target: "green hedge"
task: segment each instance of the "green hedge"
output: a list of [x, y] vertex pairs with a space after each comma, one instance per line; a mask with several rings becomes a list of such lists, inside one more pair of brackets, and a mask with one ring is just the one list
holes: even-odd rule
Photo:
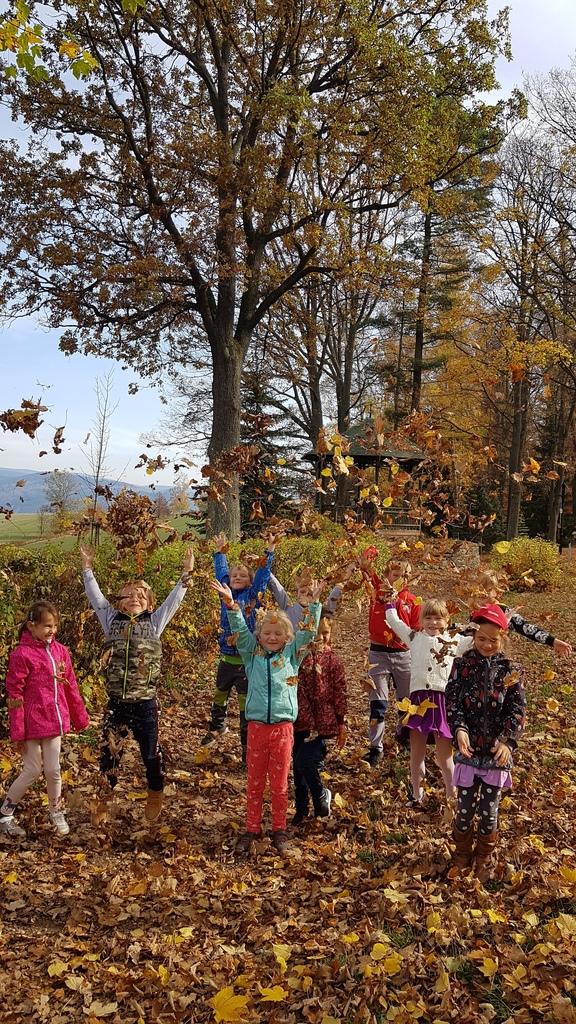
[[543, 539], [520, 537], [510, 542], [501, 541], [491, 549], [490, 562], [494, 568], [506, 571], [510, 578], [509, 589], [517, 591], [533, 589], [543, 591], [553, 589], [562, 582], [562, 560], [556, 545]]

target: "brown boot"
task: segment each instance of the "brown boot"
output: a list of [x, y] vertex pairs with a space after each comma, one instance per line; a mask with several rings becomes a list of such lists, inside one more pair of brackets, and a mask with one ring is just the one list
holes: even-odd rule
[[287, 852], [289, 845], [288, 838], [286, 832], [281, 830], [271, 832], [272, 844], [280, 855], [284, 856]]
[[473, 856], [474, 830], [472, 825], [468, 830], [463, 832], [459, 830], [454, 825], [452, 836], [456, 846], [456, 849], [452, 857], [452, 864], [460, 869], [465, 869], [471, 865]]
[[496, 831], [490, 834], [479, 834], [477, 839], [476, 848], [474, 854], [475, 864], [475, 868], [474, 872], [481, 882], [485, 882], [490, 878], [491, 872], [491, 867], [490, 863], [499, 838], [499, 833]]
[[147, 822], [154, 823], [160, 818], [163, 806], [164, 796], [163, 791], [156, 791], [148, 790], [148, 794], [145, 809], [145, 817]]

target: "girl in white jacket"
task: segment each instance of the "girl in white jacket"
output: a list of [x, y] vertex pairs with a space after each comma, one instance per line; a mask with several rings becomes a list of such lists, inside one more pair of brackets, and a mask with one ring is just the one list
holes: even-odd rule
[[419, 631], [411, 630], [399, 617], [392, 602], [386, 606], [386, 619], [389, 625], [410, 651], [411, 661], [409, 717], [402, 722], [410, 729], [410, 762], [412, 789], [410, 807], [421, 809], [424, 795], [425, 759], [427, 741], [430, 735], [434, 736], [436, 760], [442, 774], [448, 802], [452, 802], [454, 795], [453, 776], [452, 735], [447, 721], [444, 696], [454, 658], [463, 654], [473, 646], [473, 637], [448, 632], [450, 616], [446, 605], [442, 600], [433, 599], [423, 602], [421, 610], [421, 627]]

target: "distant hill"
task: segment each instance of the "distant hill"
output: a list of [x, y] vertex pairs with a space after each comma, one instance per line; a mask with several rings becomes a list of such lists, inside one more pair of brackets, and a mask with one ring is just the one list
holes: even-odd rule
[[[35, 513], [47, 504], [45, 485], [46, 478], [51, 473], [32, 470], [0, 468], [0, 506], [9, 506], [17, 513]], [[108, 486], [116, 494], [124, 488], [132, 490], [139, 494], [146, 494], [152, 501], [156, 495], [168, 496], [171, 490], [168, 486], [156, 485], [153, 490], [149, 486], [133, 484], [103, 478], [102, 484]], [[89, 480], [80, 474], [72, 473], [77, 483], [77, 500], [81, 501], [91, 494], [91, 485]]]

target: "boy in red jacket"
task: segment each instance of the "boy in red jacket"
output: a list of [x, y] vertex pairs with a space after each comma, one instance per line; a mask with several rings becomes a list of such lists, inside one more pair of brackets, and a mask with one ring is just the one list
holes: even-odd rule
[[296, 812], [292, 823], [299, 826], [309, 813], [309, 797], [311, 796], [316, 817], [328, 817], [330, 813], [331, 791], [323, 785], [320, 774], [327, 750], [326, 740], [336, 738], [339, 748], [344, 745], [346, 735], [345, 720], [347, 706], [345, 673], [342, 661], [331, 649], [331, 625], [328, 619], [322, 617], [311, 652], [302, 663], [298, 679], [298, 717], [294, 726], [294, 741], [293, 762]]
[[369, 612], [368, 624], [370, 641], [369, 660], [369, 674], [371, 685], [369, 696], [370, 708], [369, 737], [370, 746], [364, 758], [373, 768], [382, 759], [385, 716], [389, 701], [389, 686], [391, 681], [394, 685], [397, 701], [409, 696], [410, 680], [410, 653], [386, 622], [385, 611], [390, 592], [391, 581], [402, 579], [402, 586], [396, 598], [395, 607], [400, 619], [413, 629], [418, 629], [420, 612], [418, 600], [407, 588], [407, 583], [412, 573], [411, 563], [390, 561], [386, 566], [384, 580], [374, 572], [373, 562], [378, 553], [376, 548], [367, 548], [360, 560], [360, 567], [368, 575], [373, 589]]

